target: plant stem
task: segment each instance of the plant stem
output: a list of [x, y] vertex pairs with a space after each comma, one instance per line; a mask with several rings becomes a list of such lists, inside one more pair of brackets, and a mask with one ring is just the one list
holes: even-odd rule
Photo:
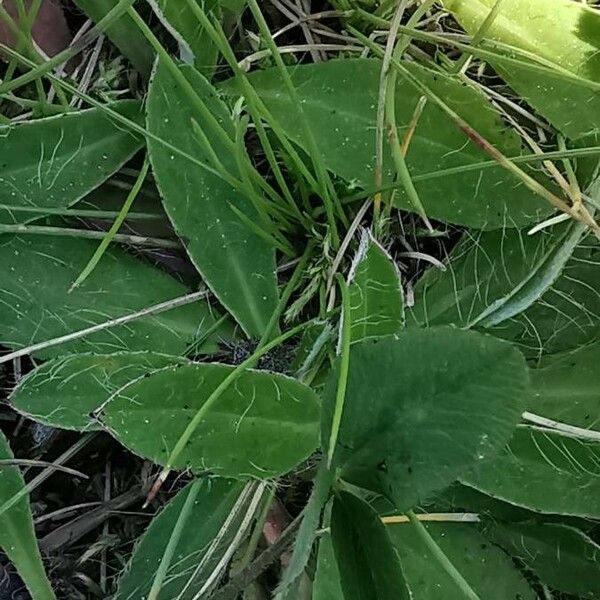
[[[104, 240], [106, 236], [106, 232], [81, 229], [46, 226], [19, 224], [0, 224], [0, 233], [7, 233], [31, 235], [49, 235], [65, 237], [72, 237], [88, 239], [95, 239]], [[182, 247], [179, 242], [171, 240], [141, 236], [124, 234], [114, 234], [111, 241], [133, 245], [160, 248], [170, 248], [174, 249]]]
[[431, 536], [425, 527], [412, 511], [408, 511], [407, 515], [418, 536], [425, 545], [442, 568], [451, 578], [468, 600], [481, 600], [461, 574], [451, 562], [446, 555]]
[[341, 356], [335, 404], [327, 455], [327, 466], [330, 470], [332, 463], [341, 424], [343, 413], [349, 369], [350, 355], [351, 329], [350, 298], [347, 284], [341, 274], [336, 275], [340, 289], [342, 298], [341, 331]]
[[189, 518], [202, 484], [202, 480], [197, 480], [192, 485], [188, 493], [187, 497], [175, 524], [172, 531], [155, 575], [147, 600], [158, 600], [160, 594], [173, 558], [185, 527]]
[[258, 5], [256, 0], [248, 0], [248, 4], [261, 33], [278, 67], [291, 100], [297, 109], [300, 122], [306, 138], [308, 152], [311, 156], [320, 186], [321, 194], [325, 207], [334, 249], [339, 247], [340, 240], [334, 213], [334, 202], [337, 206], [340, 219], [345, 220], [344, 212], [337, 200], [329, 174], [324, 164], [320, 150], [317, 144], [311, 127], [304, 112], [302, 103], [286, 66], [273, 39], [267, 23]]
[[118, 215], [110, 229], [104, 236], [101, 242], [88, 263], [72, 285], [69, 292], [81, 285], [87, 278], [101, 259], [104, 253], [117, 234], [118, 231], [125, 220], [129, 211], [141, 188], [148, 172], [149, 166], [148, 158], [146, 156], [141, 170]]

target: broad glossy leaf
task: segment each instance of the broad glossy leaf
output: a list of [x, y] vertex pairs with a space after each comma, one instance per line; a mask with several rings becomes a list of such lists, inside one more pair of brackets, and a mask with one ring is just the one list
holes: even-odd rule
[[[485, 229], [522, 226], [550, 212], [549, 206], [523, 187], [520, 181], [500, 168], [477, 170], [436, 178], [418, 176], [442, 169], [471, 165], [489, 159], [484, 152], [466, 139], [464, 135], [432, 101], [426, 106], [416, 128], [406, 160], [429, 218]], [[332, 172], [355, 185], [372, 189], [375, 184], [376, 118], [381, 62], [369, 59], [345, 59], [295, 67], [290, 72], [325, 162]], [[408, 62], [406, 67], [445, 101], [490, 142], [508, 156], [520, 155], [521, 145], [517, 135], [503, 124], [497, 113], [480, 94], [440, 73], [436, 73]], [[252, 74], [250, 80], [274, 116], [293, 140], [306, 147], [302, 126], [276, 68]], [[396, 106], [400, 140], [411, 120], [421, 94], [399, 78]], [[386, 158], [384, 168], [384, 182], [391, 182], [394, 171], [386, 143]], [[415, 211], [410, 201], [401, 190], [396, 201], [398, 208]], [[228, 93], [235, 94], [235, 81], [224, 85]]]
[[[479, 598], [487, 600], [505, 600], [509, 599], [536, 600], [537, 596], [510, 559], [503, 551], [488, 541], [478, 530], [475, 524], [449, 523], [431, 523], [425, 525], [429, 533], [450, 561], [458, 570]], [[420, 600], [462, 600], [465, 596], [452, 578], [443, 570], [411, 526], [407, 524], [387, 526], [387, 530], [398, 552], [407, 581], [414, 598]]]
[[[423, 330], [410, 328], [398, 335], [363, 341], [352, 345], [345, 403], [334, 459], [341, 470], [341, 477], [353, 483], [383, 494], [395, 503], [400, 510], [411, 508], [467, 471], [473, 464], [497, 453], [508, 441], [521, 415], [527, 390], [528, 376], [523, 356], [509, 344], [479, 333], [444, 327]], [[325, 396], [322, 440], [328, 440], [337, 379], [334, 372]]]
[[598, 286], [598, 277], [600, 262], [600, 245], [592, 236], [588, 236], [574, 252], [557, 281], [527, 310], [492, 329], [493, 334], [516, 342], [528, 358], [536, 359], [545, 354], [550, 354], [575, 349], [596, 340], [600, 331], [600, 290]]
[[577, 529], [561, 524], [536, 524], [532, 523], [512, 524], [503, 524], [495, 522], [490, 524], [485, 533], [493, 542], [503, 547], [510, 555], [518, 558], [548, 586], [555, 590], [590, 600], [600, 597], [600, 546]]
[[[64, 208], [72, 205], [98, 186], [123, 165], [142, 146], [142, 140], [116, 123], [99, 108], [86, 110], [0, 127], [0, 204], [17, 207]], [[112, 109], [133, 120], [140, 120], [140, 103], [133, 101], [123, 101], [109, 105]], [[0, 208], [0, 223], [20, 223], [31, 219], [33, 214]]]
[[332, 541], [345, 600], [407, 600], [411, 597], [395, 551], [387, 532], [377, 513], [363, 501], [355, 496], [346, 492], [342, 492], [334, 499], [331, 522]]
[[452, 324], [462, 327], [488, 328], [500, 324], [530, 307], [555, 283], [584, 234], [585, 228], [581, 224], [569, 223], [529, 236], [525, 231], [511, 230], [476, 233], [466, 233], [463, 239], [449, 257], [446, 271], [431, 267], [414, 287], [415, 304], [409, 312], [409, 320], [420, 325]]
[[353, 270], [349, 287], [350, 301], [351, 337], [352, 342], [371, 337], [393, 334], [398, 332], [402, 329], [404, 322], [404, 302], [399, 270], [393, 260], [379, 244], [365, 235], [361, 243], [358, 255], [354, 259]]
[[195, 496], [173, 556], [160, 597], [190, 600], [199, 592], [237, 531], [239, 523], [235, 518], [224, 530], [224, 535], [216, 541], [244, 487], [244, 482], [215, 478], [205, 478], [190, 483], [173, 498], [152, 521], [149, 527], [137, 545], [133, 555], [119, 581], [115, 600], [130, 600], [147, 597], [157, 570], [175, 526], [191, 493]]
[[[159, 10], [169, 29], [179, 42], [181, 59], [190, 64], [194, 64], [197, 70], [209, 77], [211, 76], [217, 63], [218, 53], [217, 49], [210, 37], [203, 28], [185, 0], [152, 0]], [[220, 17], [220, 0], [213, 0], [203, 1], [195, 0], [208, 16]]]
[[[116, 248], [109, 249], [86, 281], [72, 292], [68, 291], [97, 247], [92, 241], [74, 238], [43, 236], [16, 237], [2, 235], [0, 242], [0, 343], [11, 348], [19, 348], [77, 331], [183, 295], [188, 291], [182, 284], [158, 269], [136, 259]], [[183, 353], [189, 345], [200, 338], [215, 323], [206, 301], [199, 302], [106, 330], [38, 353], [39, 357], [46, 358], [78, 352], [110, 353], [125, 350], [149, 350], [177, 355]]]
[[53, 427], [81, 431], [87, 431], [101, 428], [90, 415], [120, 388], [136, 379], [154, 371], [173, 364], [186, 364], [186, 360], [178, 357], [150, 352], [121, 352], [112, 354], [78, 354], [50, 360], [34, 370], [21, 380], [10, 396], [11, 405], [20, 413], [36, 421]]
[[519, 427], [507, 449], [500, 454], [479, 462], [471, 472], [460, 478], [464, 483], [501, 500], [539, 512], [595, 518], [600, 517], [600, 444], [581, 440], [559, 434], [528, 427]]
[[[600, 34], [600, 16], [597, 10], [572, 0], [503, 0], [498, 13], [486, 33], [486, 38], [495, 40], [534, 54], [573, 74], [575, 78], [569, 79], [531, 67], [508, 64], [500, 59], [494, 64], [502, 75], [515, 91], [568, 137], [577, 138], [600, 128], [600, 93], [579, 79], [600, 82], [600, 61], [598, 57], [598, 41]], [[445, 7], [452, 11], [462, 26], [473, 35], [483, 23], [496, 0], [444, 0]], [[573, 111], [565, 110], [564, 106], [576, 106], [579, 110]]]
[[[0, 548], [7, 556], [16, 568], [34, 600], [56, 600], [45, 572], [35, 534], [28, 494], [25, 494], [20, 500], [10, 508], [0, 514]], [[2, 465], [0, 469], [0, 506], [9, 501], [17, 494], [21, 492], [25, 484], [24, 480], [18, 467]], [[7, 440], [0, 430], [0, 459], [12, 459], [13, 456]]]
[[[190, 466], [197, 471], [209, 469], [222, 476], [246, 476], [269, 478], [286, 472], [310, 455], [317, 445], [319, 404], [314, 392], [302, 383], [285, 376], [266, 372], [246, 371], [231, 385], [208, 411], [190, 441], [173, 466], [177, 468]], [[119, 391], [100, 413], [101, 421], [117, 439], [133, 451], [162, 465], [190, 422], [215, 389], [235, 367], [216, 364], [192, 364], [168, 368], [136, 381]]]
[[[166, 211], [183, 241], [192, 261], [219, 300], [232, 314], [249, 335], [260, 337], [277, 305], [277, 287], [274, 252], [265, 242], [251, 231], [230, 207], [230, 202], [255, 220], [256, 215], [248, 200], [219, 177], [186, 159], [174, 154], [161, 143], [149, 139], [150, 157]], [[200, 160], [210, 164], [210, 158], [196, 138], [191, 125], [193, 119], [199, 123], [221, 161], [230, 173], [238, 175], [235, 159], [194, 110], [191, 102], [163, 64], [159, 62], [152, 79], [147, 105], [147, 126], [152, 133]], [[231, 138], [234, 125], [229, 111], [208, 82], [190, 66], [181, 70]]]
[[539, 367], [530, 371], [532, 395], [528, 407], [529, 411], [548, 418], [581, 428], [600, 431], [600, 343], [595, 343], [572, 351], [550, 356], [543, 360]]
[[[125, 14], [107, 29], [106, 34], [119, 50], [145, 78], [149, 77], [154, 59], [154, 51], [132, 18]], [[74, 0], [76, 5], [93, 21], [97, 23], [113, 8], [117, 5], [118, 0]]]

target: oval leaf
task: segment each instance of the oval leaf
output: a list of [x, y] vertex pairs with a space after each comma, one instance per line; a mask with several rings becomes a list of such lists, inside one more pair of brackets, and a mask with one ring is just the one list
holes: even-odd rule
[[52, 427], [82, 431], [87, 431], [101, 428], [90, 414], [97, 409], [118, 390], [139, 377], [170, 365], [187, 363], [183, 358], [150, 352], [140, 352], [134, 353], [124, 352], [104, 355], [92, 354], [79, 354], [51, 360], [34, 370], [21, 380], [11, 395], [9, 400], [16, 410], [27, 417]]
[[[196, 470], [211, 470], [220, 475], [268, 478], [287, 472], [311, 454], [318, 444], [318, 399], [310, 388], [286, 376], [256, 371], [246, 371], [220, 397], [214, 406], [210, 408], [188, 444], [172, 466], [176, 468], [190, 467]], [[227, 365], [213, 364], [191, 364], [168, 368], [136, 381], [119, 391], [100, 413], [101, 421], [115, 437], [134, 452], [163, 465], [190, 421], [215, 389], [235, 367]]]
[[596, 518], [600, 517], [600, 444], [587, 442], [553, 432], [526, 427], [519, 427], [506, 452], [479, 462], [474, 470], [461, 478], [464, 483], [501, 500], [539, 512]]
[[[32, 212], [19, 212], [18, 207], [35, 208], [65, 208], [75, 203], [99, 185], [120, 168], [142, 146], [142, 140], [116, 123], [98, 107], [78, 112], [70, 112], [57, 116], [0, 127], [0, 204], [15, 208], [0, 208], [0, 223], [21, 223], [32, 219]], [[109, 106], [131, 120], [140, 120], [140, 103], [132, 101], [121, 101]]]
[[[434, 328], [426, 330], [409, 329], [397, 336], [363, 341], [352, 346], [345, 403], [334, 459], [341, 469], [341, 476], [350, 482], [383, 494], [395, 503], [400, 510], [411, 508], [434, 492], [448, 485], [477, 462], [499, 451], [507, 442], [520, 418], [527, 390], [528, 376], [523, 356], [507, 343], [478, 333], [448, 328]], [[328, 440], [337, 377], [332, 376], [324, 404], [324, 423], [322, 439]]]
[[[255, 220], [256, 215], [248, 200], [218, 176], [173, 153], [161, 143], [150, 139], [148, 143], [153, 168], [166, 211], [183, 241], [192, 261], [219, 300], [232, 314], [249, 335], [260, 337], [277, 305], [277, 287], [274, 252], [265, 242], [251, 231], [230, 207], [229, 202]], [[163, 63], [159, 62], [152, 79], [147, 104], [147, 127], [152, 133], [205, 163], [211, 163], [210, 154], [203, 150], [191, 129], [192, 120], [203, 123], [190, 101]], [[230, 136], [234, 127], [230, 113], [207, 80], [189, 66], [181, 70]], [[204, 132], [224, 166], [233, 174], [238, 173], [235, 158], [208, 127], [203, 127]]]
[[[0, 306], [0, 343], [8, 347], [19, 348], [77, 331], [183, 295], [187, 292], [186, 288], [170, 276], [132, 257], [119, 249], [108, 249], [88, 279], [70, 294], [69, 289], [96, 249], [96, 244], [88, 240], [45, 236], [35, 236], [24, 238], [2, 236], [0, 240]], [[200, 301], [193, 304], [116, 327], [37, 353], [41, 358], [48, 358], [76, 351], [110, 353], [125, 350], [151, 350], [175, 355], [180, 354], [214, 324], [207, 302]]]
[[[452, 223], [487, 229], [523, 226], [551, 212], [550, 207], [525, 188], [520, 181], [500, 168], [468, 171], [436, 177], [431, 174], [447, 168], [467, 166], [489, 160], [484, 152], [466, 139], [464, 135], [439, 107], [430, 102], [426, 106], [416, 128], [406, 159], [428, 217]], [[375, 184], [375, 135], [381, 62], [369, 59], [344, 59], [294, 67], [290, 72], [324, 160], [330, 170], [352, 184], [372, 189]], [[520, 155], [521, 148], [518, 136], [503, 125], [497, 113], [478, 92], [447, 77], [407, 62], [406, 67], [457, 112], [478, 132], [507, 156]], [[251, 74], [250, 80], [270, 111], [291, 138], [306, 149], [307, 145], [299, 118], [295, 118], [296, 111], [277, 68]], [[396, 108], [400, 140], [413, 117], [421, 94], [399, 78]], [[392, 183], [394, 170], [386, 143], [386, 161], [384, 167], [384, 182]], [[396, 201], [398, 207], [411, 212], [415, 209], [406, 194], [399, 190]], [[225, 85], [227, 93], [236, 94], [236, 83], [232, 81]]]

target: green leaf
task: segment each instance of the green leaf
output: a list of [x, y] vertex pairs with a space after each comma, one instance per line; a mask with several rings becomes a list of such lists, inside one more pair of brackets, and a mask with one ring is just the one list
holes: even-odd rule
[[[16, 568], [34, 600], [56, 600], [45, 572], [35, 534], [28, 496], [27, 494], [9, 509], [0, 515], [0, 548], [7, 556]], [[23, 489], [25, 483], [18, 467], [2, 465], [0, 469], [0, 505], [9, 500]], [[0, 430], [0, 460], [12, 459], [13, 456], [7, 440]]]
[[351, 326], [351, 341], [355, 342], [366, 338], [397, 333], [402, 329], [404, 322], [404, 300], [399, 271], [394, 261], [378, 243], [364, 234], [358, 254], [354, 259], [349, 288], [351, 310], [350, 314]]
[[538, 512], [596, 518], [600, 517], [600, 444], [585, 441], [554, 432], [519, 426], [507, 450], [500, 454], [479, 462], [471, 472], [460, 478], [464, 483], [496, 498]]
[[[187, 446], [172, 466], [176, 468], [191, 467], [197, 471], [209, 469], [222, 476], [250, 476], [265, 479], [287, 472], [311, 454], [317, 446], [319, 403], [313, 391], [298, 381], [282, 375], [256, 371], [246, 371], [223, 394], [214, 407], [210, 409]], [[189, 422], [216, 388], [234, 368], [228, 365], [212, 364], [193, 364], [166, 368], [136, 381], [117, 392], [100, 414], [101, 421], [119, 441], [136, 453], [161, 464], [167, 459]]]
[[[475, 524], [447, 523], [423, 523], [427, 530], [450, 561], [458, 570], [473, 590], [483, 600], [504, 600], [509, 599], [534, 600], [538, 598], [521, 573], [516, 569], [511, 560], [503, 551], [492, 544], [477, 530]], [[411, 526], [395, 524], [386, 528], [396, 548], [410, 589], [415, 599], [424, 600], [436, 600], [461, 599], [465, 597], [454, 580], [432, 560], [431, 553]]]
[[[500, 450], [508, 441], [521, 415], [527, 390], [528, 376], [524, 360], [518, 351], [505, 342], [474, 332], [441, 327], [424, 330], [410, 328], [398, 335], [360, 342], [353, 345], [350, 354], [350, 367], [343, 415], [333, 462], [340, 467], [342, 479], [383, 494], [403, 510], [413, 507], [436, 491], [445, 487], [476, 463]], [[337, 377], [334, 371], [325, 395], [322, 439], [328, 440]]]
[[492, 334], [516, 342], [528, 358], [537, 359], [544, 355], [575, 349], [596, 340], [600, 331], [600, 292], [598, 288], [598, 268], [600, 264], [600, 244], [590, 236], [575, 249], [571, 258], [564, 267], [562, 274], [543, 296], [526, 311], [491, 329]]
[[[549, 205], [535, 196], [515, 178], [500, 167], [466, 172], [438, 177], [430, 177], [432, 172], [448, 168], [466, 166], [488, 160], [487, 154], [466, 139], [464, 135], [439, 107], [430, 102], [426, 106], [416, 128], [406, 160], [428, 217], [452, 223], [487, 229], [522, 226], [535, 221], [550, 212]], [[326, 165], [331, 171], [354, 185], [372, 189], [375, 184], [375, 132], [381, 62], [369, 59], [344, 59], [294, 67], [290, 72]], [[520, 155], [521, 145], [517, 135], [503, 124], [497, 113], [480, 94], [440, 73], [435, 73], [412, 63], [406, 63], [406, 67], [466, 120], [473, 127], [507, 156]], [[270, 111], [292, 139], [306, 149], [307, 145], [301, 126], [277, 68], [251, 74], [250, 80]], [[420, 94], [400, 78], [396, 102], [400, 140], [413, 117]], [[387, 145], [383, 176], [384, 182], [391, 183], [395, 171]], [[395, 202], [399, 208], [414, 212], [414, 206], [401, 189]], [[227, 93], [236, 94], [236, 81], [225, 83]]]
[[[239, 524], [236, 518], [223, 529], [244, 487], [244, 482], [214, 478], [205, 478], [200, 482], [191, 482], [172, 499], [153, 520], [137, 545], [133, 555], [119, 581], [115, 600], [131, 600], [135, 598], [146, 598], [174, 528], [191, 491], [195, 488], [196, 496], [175, 550], [160, 597], [190, 600], [199, 592], [237, 531]], [[216, 541], [220, 533], [224, 533], [223, 537]]]
[[532, 387], [532, 393], [528, 406], [528, 410], [538, 415], [573, 426], [600, 431], [600, 368], [600, 342], [574, 350], [554, 355], [542, 360], [539, 367], [530, 371]]
[[548, 586], [555, 590], [590, 600], [600, 597], [600, 546], [577, 529], [561, 524], [535, 524], [531, 523], [513, 524], [502, 524], [493, 522], [486, 530], [486, 536], [506, 550], [510, 555], [518, 558]]
[[331, 522], [332, 540], [345, 600], [407, 600], [411, 597], [395, 551], [385, 527], [376, 512], [367, 504], [355, 496], [346, 492], [342, 492], [334, 499]]
[[[575, 138], [600, 129], [600, 94], [586, 84], [585, 80], [600, 82], [600, 61], [598, 57], [598, 41], [600, 34], [600, 15], [597, 10], [571, 0], [503, 0], [498, 13], [486, 33], [485, 38], [505, 43], [539, 57], [576, 76], [569, 79], [531, 67], [508, 64], [500, 58], [493, 64], [516, 92], [567, 137]], [[496, 0], [444, 0], [443, 4], [450, 10], [469, 34], [474, 35], [486, 18]], [[578, 107], [576, 114], [564, 109], [565, 105]]]
[[[1, 236], [0, 241], [0, 306], [0, 343], [11, 348], [21, 348], [89, 327], [183, 295], [188, 290], [173, 278], [115, 248], [109, 248], [86, 282], [69, 294], [69, 289], [86, 264], [96, 248], [96, 244], [88, 240], [45, 236], [32, 236], [25, 238]], [[37, 353], [38, 357], [45, 358], [77, 352], [110, 353], [125, 350], [150, 350], [179, 356], [215, 323], [208, 306], [203, 300], [192, 304], [116, 327]]]
[[[72, 205], [98, 186], [123, 165], [142, 145], [141, 139], [117, 124], [99, 108], [86, 110], [0, 127], [0, 203], [9, 207], [44, 208], [63, 208]], [[111, 104], [110, 108], [133, 120], [140, 120], [140, 103], [132, 101], [124, 101]], [[31, 219], [32, 213], [8, 209], [0, 209], [0, 223], [20, 223]]]
[[419, 325], [453, 324], [462, 327], [488, 328], [500, 324], [521, 313], [534, 304], [557, 280], [585, 232], [585, 225], [571, 222], [531, 235], [519, 230], [494, 231], [473, 234], [468, 232], [449, 257], [446, 271], [431, 267], [414, 287], [415, 305], [410, 309], [409, 319]]
[[[186, 0], [152, 0], [162, 15], [163, 21], [167, 21], [168, 27], [175, 36], [180, 46], [180, 56], [183, 61], [189, 64], [193, 64], [197, 70], [207, 77], [212, 76], [218, 57], [218, 52], [216, 47], [189, 7]], [[220, 18], [220, 0], [209, 0], [198, 3], [208, 16], [214, 15]]]
[[313, 587], [313, 600], [344, 600], [344, 597], [340, 582], [340, 574], [336, 560], [330, 534], [325, 532], [320, 538], [315, 579]]
[[[152, 165], [167, 213], [184, 243], [192, 261], [219, 300], [232, 314], [249, 335], [260, 337], [276, 307], [278, 296], [274, 252], [262, 239], [255, 235], [229, 207], [230, 202], [255, 220], [256, 215], [248, 200], [218, 176], [174, 154], [161, 143], [149, 140], [149, 148]], [[163, 63], [159, 62], [152, 79], [148, 100], [148, 129], [154, 134], [200, 160], [210, 164], [209, 155], [202, 149], [191, 130], [192, 119], [202, 122], [189, 100]], [[228, 109], [220, 100], [211, 85], [191, 67], [181, 68], [194, 88], [229, 135], [233, 136], [234, 125]], [[236, 160], [209, 129], [205, 133], [222, 163], [231, 174], [237, 174]]]
[[[119, 50], [145, 78], [149, 78], [154, 58], [154, 51], [135, 23], [129, 15], [124, 15], [106, 30], [106, 34]], [[96, 23], [104, 17], [117, 4], [118, 0], [74, 0], [75, 4], [92, 20]]]
[[34, 370], [21, 380], [10, 397], [11, 404], [20, 413], [38, 422], [54, 427], [79, 431], [87, 431], [101, 428], [90, 415], [118, 390], [136, 379], [154, 371], [175, 364], [186, 364], [186, 360], [178, 357], [150, 352], [122, 352], [104, 355], [94, 354], [78, 354], [51, 360]]

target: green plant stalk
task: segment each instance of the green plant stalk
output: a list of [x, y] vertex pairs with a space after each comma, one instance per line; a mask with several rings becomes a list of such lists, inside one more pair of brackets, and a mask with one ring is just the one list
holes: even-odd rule
[[279, 235], [276, 236], [269, 233], [255, 222], [237, 207], [231, 203], [229, 203], [229, 207], [250, 230], [262, 239], [274, 247], [280, 250], [283, 254], [289, 258], [293, 258], [295, 255], [293, 248], [286, 240], [281, 240]]
[[[278, 162], [261, 120], [261, 112], [266, 115], [267, 119], [276, 135], [280, 136], [272, 124], [274, 120], [264, 106], [259, 107], [262, 102], [249, 82], [244, 72], [239, 66], [232, 48], [219, 22], [215, 20], [214, 25], [195, 0], [186, 0], [189, 8], [213, 41], [234, 72], [235, 76], [241, 81], [249, 109], [253, 117], [261, 144], [278, 183], [288, 203], [295, 206], [294, 200], [286, 180], [282, 173]], [[301, 160], [298, 156], [298, 161], [303, 165]], [[282, 142], [287, 140], [284, 135]], [[310, 172], [306, 171], [310, 177]]]
[[[241, 118], [236, 124], [236, 136], [235, 140], [236, 146], [235, 158], [243, 181], [246, 181], [247, 187], [253, 187], [252, 177], [255, 171], [247, 167], [252, 164], [246, 150], [245, 138], [247, 123], [244, 127]], [[293, 216], [293, 211], [288, 208], [281, 200], [280, 195], [271, 196], [272, 202], [268, 206], [274, 218], [279, 219], [281, 228], [291, 228], [291, 223], [286, 216]], [[268, 195], [274, 189], [267, 183], [266, 179], [261, 177], [256, 182]]]
[[256, 351], [261, 349], [271, 338], [274, 332], [277, 330], [278, 322], [285, 310], [292, 295], [299, 283], [304, 273], [306, 266], [312, 255], [315, 243], [312, 239], [306, 246], [305, 250], [284, 289], [277, 306], [271, 317], [257, 346]]
[[103, 238], [90, 260], [76, 279], [69, 290], [70, 292], [77, 288], [87, 279], [101, 259], [106, 250], [114, 239], [125, 220], [133, 203], [137, 197], [140, 191], [148, 172], [149, 166], [148, 158], [146, 157], [137, 179], [129, 193], [117, 217], [108, 231]]
[[347, 284], [340, 273], [335, 275], [340, 289], [342, 300], [341, 329], [341, 356], [335, 404], [327, 453], [327, 468], [331, 469], [333, 459], [342, 419], [349, 371], [351, 334], [351, 313], [350, 298]]
[[[246, 151], [245, 144], [245, 136], [246, 130], [240, 118], [236, 121], [235, 150], [235, 158], [241, 179], [244, 185], [250, 189], [254, 189], [254, 185], [251, 179], [247, 166], [249, 162], [249, 158]], [[273, 231], [275, 228], [271, 217], [266, 209], [261, 205], [255, 207], [263, 222]]]
[[255, 352], [235, 368], [229, 374], [210, 395], [202, 406], [196, 413], [180, 437], [169, 455], [163, 468], [148, 495], [146, 505], [156, 496], [162, 485], [173, 468], [173, 465], [210, 409], [214, 406], [224, 392], [243, 374], [246, 369], [254, 367], [261, 357], [282, 343], [300, 333], [314, 321], [314, 319], [297, 326], [280, 335]]
[[155, 575], [147, 600], [158, 600], [174, 556], [176, 549], [188, 520], [203, 481], [197, 480], [191, 487], [187, 497], [175, 524]]
[[[471, 43], [472, 46], [478, 46], [484, 38], [486, 34], [496, 19], [502, 4], [503, 0], [496, 0], [490, 11], [472, 38]], [[461, 56], [454, 64], [450, 72], [452, 74], [458, 74], [472, 57], [471, 53], [464, 52]]]
[[[34, 64], [29, 64], [32, 70], [15, 79], [0, 84], [0, 94], [6, 93], [28, 84], [45, 75], [49, 75], [53, 69], [68, 61], [94, 41], [117, 20], [119, 19], [136, 0], [120, 0], [96, 25], [91, 31], [83, 35], [78, 42], [57, 54], [53, 57], [39, 65]], [[6, 54], [23, 62], [21, 55], [13, 51], [2, 43], [2, 49]], [[51, 77], [51, 81], [56, 82], [61, 82], [59, 78]]]
[[[194, 89], [179, 67], [133, 6], [128, 7], [128, 13], [144, 36], [157, 53], [160, 60], [164, 62], [170, 73], [188, 97], [192, 105], [232, 155], [235, 153], [235, 143], [211, 112], [207, 106]], [[251, 163], [248, 168], [252, 171], [253, 178], [262, 178]], [[246, 193], [253, 193], [249, 189]], [[272, 191], [278, 196], [274, 190]]]
[[[198, 142], [202, 149], [206, 152], [214, 170], [226, 181], [230, 180], [237, 182], [237, 188], [248, 198], [263, 221], [267, 225], [271, 231], [267, 234], [269, 239], [272, 240], [275, 229], [271, 222], [268, 212], [267, 205], [264, 198], [256, 194], [253, 186], [244, 175], [244, 170], [239, 168], [242, 179], [238, 180], [232, 176], [225, 167], [206, 136], [204, 132], [195, 119], [192, 119], [192, 128]], [[264, 231], [255, 224], [252, 229], [256, 232], [257, 228], [261, 230], [261, 237], [264, 237]], [[239, 214], [240, 210], [235, 213]]]
[[[392, 108], [392, 115], [389, 114], [388, 95], [391, 89], [395, 95], [396, 85], [396, 74], [389, 71], [389, 65], [386, 66], [386, 58], [382, 67], [382, 75], [380, 85], [380, 96], [378, 110], [377, 140], [376, 144], [377, 150], [377, 162], [375, 182], [376, 187], [382, 188], [383, 154], [383, 139], [386, 114], [391, 117], [390, 121], [396, 122], [395, 99]], [[418, 7], [408, 20], [408, 26], [415, 26], [421, 18], [433, 4], [436, 0], [427, 0]], [[392, 55], [396, 59], [400, 58], [410, 43], [411, 37], [404, 34], [398, 41]], [[375, 194], [374, 201], [374, 219], [375, 227], [378, 228], [381, 202], [381, 192]], [[392, 147], [392, 154], [396, 169], [399, 173], [398, 165], [403, 161], [405, 155], [404, 151], [399, 161], [394, 152], [393, 141], [389, 140]], [[405, 9], [399, 3], [395, 19], [396, 23], [395, 32]], [[414, 189], [409, 173], [407, 181], [406, 174], [409, 169], [405, 169], [404, 176], [401, 180], [402, 185], [407, 189], [407, 184]], [[420, 203], [417, 193], [416, 198], [418, 207]], [[408, 196], [412, 201], [415, 196]], [[393, 132], [398, 131], [394, 126]], [[387, 204], [391, 206], [391, 199]]]
[[289, 156], [293, 164], [315, 190], [319, 189], [318, 184], [285, 134], [279, 123], [272, 115], [254, 88], [250, 83], [245, 73], [240, 67], [223, 29], [219, 22], [215, 20], [214, 26], [206, 14], [194, 0], [186, 0], [191, 10], [217, 47], [232, 69], [236, 77], [241, 83], [247, 104], [254, 121], [260, 141], [270, 166], [286, 200], [300, 221], [307, 229], [309, 225], [297, 205], [282, 172], [263, 124], [262, 118], [263, 116]]
[[[384, 111], [385, 123], [394, 163], [398, 176], [403, 185], [407, 195], [416, 212], [420, 215], [428, 229], [432, 231], [432, 228], [409, 171], [403, 151], [397, 133], [396, 103], [397, 73], [395, 69], [389, 71], [385, 85], [385, 106]], [[391, 56], [384, 54], [384, 62], [386, 59], [399, 61], [410, 40], [407, 36], [403, 36], [396, 45]], [[399, 22], [394, 22], [390, 34], [396, 35]], [[394, 20], [398, 17], [398, 12]]]
[[407, 515], [411, 524], [419, 537], [437, 561], [442, 569], [448, 574], [468, 600], [481, 600], [461, 574], [451, 562], [446, 555], [431, 536], [425, 527], [412, 511], [408, 511]]
[[256, 0], [248, 0], [248, 4], [253, 16], [281, 74], [291, 100], [297, 108], [300, 122], [305, 134], [310, 154], [315, 168], [320, 186], [322, 198], [325, 205], [328, 223], [330, 228], [332, 239], [332, 244], [335, 250], [339, 247], [340, 239], [334, 213], [334, 203], [337, 203], [337, 207], [340, 218], [344, 221], [345, 217], [343, 210], [335, 194], [331, 195], [333, 187], [329, 174], [323, 162], [321, 154], [305, 114], [296, 89], [271, 34], [270, 30], [258, 5]]
[[265, 200], [261, 196], [257, 195], [252, 185], [247, 185], [247, 180], [240, 180], [231, 175], [225, 167], [209, 141], [203, 130], [195, 119], [192, 119], [192, 128], [198, 143], [204, 151], [208, 154], [208, 158], [212, 166], [210, 172], [217, 175], [236, 189], [249, 198], [258, 213], [262, 216], [266, 213], [265, 205]]
[[[42, 226], [22, 224], [0, 224], [0, 233], [7, 233], [33, 235], [52, 235], [64, 237], [72, 237], [90, 239], [103, 240], [106, 236], [106, 232], [80, 229], [46, 226]], [[181, 248], [180, 242], [166, 239], [141, 236], [124, 234], [115, 234], [111, 241], [133, 245], [154, 247], [159, 248]]]
[[[29, 206], [14, 206], [6, 204], [0, 204], [0, 210], [5, 210], [17, 213], [27, 213], [39, 215], [54, 215], [66, 217], [97, 218], [95, 219], [115, 219], [120, 213], [116, 211], [88, 210], [71, 209], [49, 208]], [[155, 213], [131, 212], [127, 214], [127, 220], [157, 220], [163, 218], [163, 214]]]

